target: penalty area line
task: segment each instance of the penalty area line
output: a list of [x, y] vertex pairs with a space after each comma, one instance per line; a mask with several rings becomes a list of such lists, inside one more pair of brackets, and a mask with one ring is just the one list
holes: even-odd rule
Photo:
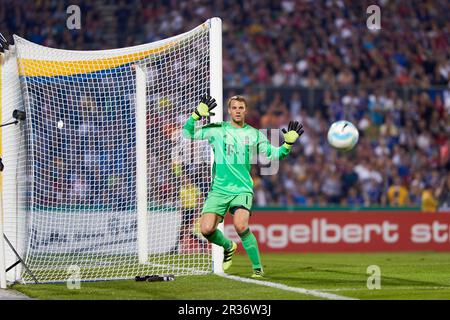
[[237, 281], [259, 285], [270, 287], [282, 290], [304, 294], [326, 299], [333, 300], [359, 300], [356, 298], [348, 297], [320, 291], [316, 290], [304, 289], [306, 288], [293, 287], [278, 283], [266, 281], [257, 280], [230, 275], [223, 273], [218, 273], [217, 275], [225, 278]]

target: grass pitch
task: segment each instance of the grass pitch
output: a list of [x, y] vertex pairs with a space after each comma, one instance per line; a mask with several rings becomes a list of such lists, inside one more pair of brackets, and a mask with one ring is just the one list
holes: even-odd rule
[[[261, 254], [266, 276], [265, 281], [290, 287], [308, 289], [358, 299], [443, 299], [450, 300], [450, 253], [418, 252], [412, 253], [345, 253]], [[13, 288], [33, 298], [41, 299], [126, 300], [144, 299], [159, 300], [176, 300], [180, 299], [193, 300], [294, 300], [320, 299], [319, 297], [256, 284], [232, 280], [211, 274], [202, 276], [181, 276], [170, 282], [137, 282], [133, 281], [83, 282], [79, 290], [69, 290], [65, 284], [14, 285]], [[246, 255], [241, 253], [235, 256], [229, 274], [248, 279], [251, 274], [251, 265]], [[368, 289], [367, 284], [370, 275], [366, 269], [373, 265], [378, 266], [381, 272], [380, 289]]]

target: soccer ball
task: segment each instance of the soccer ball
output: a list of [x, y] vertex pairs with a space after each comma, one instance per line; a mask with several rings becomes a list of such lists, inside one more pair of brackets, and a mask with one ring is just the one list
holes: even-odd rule
[[339, 120], [341, 121], [334, 122], [330, 127], [328, 131], [327, 139], [331, 146], [341, 151], [348, 151], [354, 148], [354, 147], [358, 141], [359, 137], [359, 133], [357, 129], [351, 122], [343, 120]]

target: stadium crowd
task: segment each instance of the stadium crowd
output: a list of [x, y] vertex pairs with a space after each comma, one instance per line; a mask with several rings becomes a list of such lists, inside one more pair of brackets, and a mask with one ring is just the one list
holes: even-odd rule
[[[0, 29], [11, 31], [34, 42], [53, 47], [77, 50], [97, 50], [141, 44], [169, 37], [191, 29], [215, 15], [223, 19], [223, 67], [225, 96], [237, 93], [248, 96], [250, 103], [249, 123], [258, 128], [282, 128], [293, 118], [305, 124], [305, 132], [291, 157], [281, 163], [279, 175], [263, 176], [257, 166], [252, 170], [255, 181], [255, 205], [320, 205], [331, 204], [362, 205], [422, 205], [426, 211], [433, 211], [437, 205], [450, 207], [450, 96], [449, 91], [450, 65], [450, 22], [444, 13], [450, 10], [448, 1], [379, 1], [382, 14], [382, 30], [369, 32], [366, 25], [366, 7], [372, 3], [346, 0], [328, 1], [214, 1], [114, 1], [78, 2], [82, 13], [82, 29], [69, 31], [66, 26], [68, 1], [29, 1], [19, 2], [8, 0], [0, 3]], [[361, 132], [360, 142], [353, 152], [341, 154], [330, 148], [326, 141], [326, 132], [330, 123], [344, 118], [356, 124]], [[319, 93], [312, 104], [304, 95], [300, 88]], [[401, 94], [410, 87], [419, 88], [407, 95]]]
[[449, 6], [446, 0], [424, 1], [380, 1], [382, 16], [382, 30], [370, 33], [366, 25], [366, 9], [371, 3], [364, 1], [337, 0], [307, 1], [284, 0], [280, 1], [256, 0], [240, 1], [236, 0], [220, 1], [162, 1], [121, 0], [77, 1], [81, 11], [81, 29], [69, 30], [66, 26], [68, 1], [47, 0], [18, 2], [11, 0], [4, 0], [0, 5], [0, 28], [17, 34], [37, 43], [52, 47], [76, 50], [100, 50], [142, 44], [166, 38], [194, 28], [212, 16], [220, 16], [223, 22], [224, 85], [229, 87], [259, 84], [278, 86], [292, 85], [305, 87], [367, 85], [377, 86], [410, 85], [422, 87], [447, 84], [450, 65], [448, 55], [450, 22], [444, 12], [448, 12]]
[[[312, 113], [308, 113], [302, 105], [297, 93], [285, 99], [279, 94], [265, 101], [263, 95], [249, 93], [250, 101], [250, 113], [248, 122], [258, 128], [281, 128], [286, 127], [291, 118], [304, 123], [305, 131], [300, 140], [300, 147], [294, 148], [294, 155], [279, 163], [282, 166], [278, 175], [263, 175], [261, 170], [254, 168], [256, 203], [260, 205], [276, 204], [293, 205], [324, 205], [328, 204], [365, 205], [420, 206], [429, 195], [430, 187], [434, 192], [434, 197], [439, 199], [441, 204], [450, 203], [448, 197], [448, 188], [450, 177], [450, 101], [445, 105], [438, 94], [433, 101], [427, 92], [412, 95], [412, 99], [404, 100], [399, 98], [394, 90], [369, 93], [362, 89], [355, 93], [349, 92], [343, 96], [335, 95], [330, 91], [325, 91], [323, 103]], [[355, 149], [348, 153], [341, 153], [333, 149], [327, 142], [326, 136], [330, 123], [344, 118], [354, 123], [360, 131], [360, 141]]]

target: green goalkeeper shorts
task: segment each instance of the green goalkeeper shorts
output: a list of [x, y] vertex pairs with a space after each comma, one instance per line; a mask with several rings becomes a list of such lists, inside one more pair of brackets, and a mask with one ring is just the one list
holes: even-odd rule
[[202, 214], [209, 213], [214, 213], [223, 217], [223, 219], [228, 211], [228, 209], [233, 216], [235, 210], [239, 208], [243, 208], [248, 210], [251, 215], [251, 211], [253, 199], [253, 194], [249, 193], [245, 193], [238, 195], [226, 195], [213, 192], [209, 192], [202, 211]]

